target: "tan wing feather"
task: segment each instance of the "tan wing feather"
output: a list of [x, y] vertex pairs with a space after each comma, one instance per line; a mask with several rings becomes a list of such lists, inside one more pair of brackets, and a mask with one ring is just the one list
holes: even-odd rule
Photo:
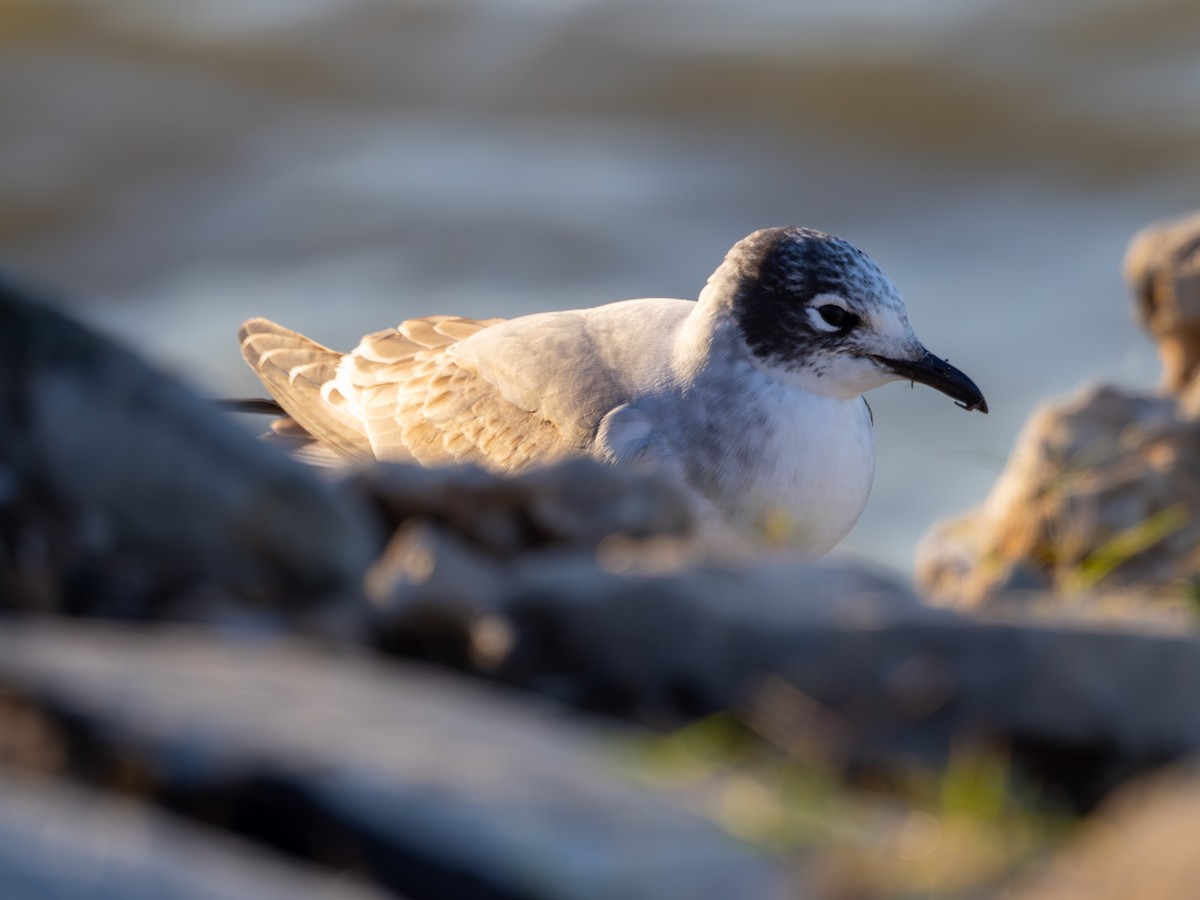
[[385, 460], [408, 456], [428, 465], [471, 462], [496, 471], [512, 471], [576, 452], [554, 424], [505, 400], [496, 386], [446, 352], [448, 347], [504, 319], [474, 320], [460, 317], [440, 316], [406, 321], [396, 329], [367, 336], [340, 373], [358, 386], [359, 414], [376, 456]]
[[[397, 327], [366, 336], [351, 354], [341, 355], [264, 319], [249, 320], [243, 327], [243, 353], [275, 397], [300, 427], [344, 456], [417, 461], [428, 465], [469, 462], [506, 473], [579, 451], [553, 423], [506, 400], [495, 385], [445, 351], [450, 346], [504, 320], [480, 320], [449, 316], [434, 316], [405, 321]], [[281, 439], [297, 441], [296, 429], [282, 425], [276, 429]]]
[[308, 433], [345, 459], [371, 458], [370, 442], [357, 420], [337, 404], [330, 403], [323, 395], [323, 388], [334, 379], [342, 355], [291, 330], [263, 318], [254, 318], [243, 323], [239, 335], [243, 357], [286, 412]]

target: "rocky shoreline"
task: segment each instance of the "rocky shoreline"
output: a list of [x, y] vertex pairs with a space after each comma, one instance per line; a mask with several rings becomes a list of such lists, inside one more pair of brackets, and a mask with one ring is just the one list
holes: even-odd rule
[[984, 507], [937, 529], [924, 543], [915, 588], [871, 567], [766, 561], [731, 569], [696, 559], [686, 505], [660, 482], [581, 461], [505, 480], [480, 471], [383, 466], [326, 479], [252, 438], [213, 405], [9, 282], [0, 284], [0, 786], [0, 883], [39, 897], [266, 897], [643, 898], [971, 896], [1187, 896], [1198, 866], [1178, 845], [1188, 834], [1200, 719], [1189, 689], [1200, 677], [1196, 623], [1199, 468], [1200, 217], [1152, 227], [1133, 242], [1126, 267], [1142, 321], [1160, 344], [1166, 376], [1157, 396], [1097, 386], [1036, 412]]

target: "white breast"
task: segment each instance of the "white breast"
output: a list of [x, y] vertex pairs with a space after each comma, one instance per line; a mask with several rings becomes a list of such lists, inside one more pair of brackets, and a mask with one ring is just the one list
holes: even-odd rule
[[825, 554], [840, 542], [856, 523], [867, 501], [873, 481], [875, 464], [873, 436], [869, 412], [860, 397], [848, 402], [806, 393], [781, 417], [776, 428], [764, 436], [763, 466], [744, 479], [745, 493], [729, 497], [735, 517], [756, 524], [768, 546], [788, 547], [814, 558]]
[[766, 381], [754, 384], [724, 405], [705, 404], [707, 420], [688, 422], [686, 445], [676, 447], [675, 463], [687, 486], [694, 492], [707, 536], [737, 538], [759, 549], [789, 550], [812, 559], [823, 555], [839, 543], [855, 524], [867, 501], [874, 475], [874, 447], [870, 415], [861, 397], [843, 400], [812, 394]]

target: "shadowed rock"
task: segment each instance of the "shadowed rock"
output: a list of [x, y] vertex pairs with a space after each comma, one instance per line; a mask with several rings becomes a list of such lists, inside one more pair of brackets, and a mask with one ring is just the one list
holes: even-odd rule
[[347, 877], [337, 878], [287, 862], [235, 839], [189, 825], [153, 810], [93, 793], [5, 772], [0, 779], [0, 896], [14, 900], [292, 900], [301, 897], [316, 900], [383, 900], [390, 896], [356, 883]]
[[1046, 872], [1025, 890], [1012, 893], [1014, 900], [1124, 900], [1137, 897], [1158, 900], [1194, 900], [1200, 880], [1200, 856], [1196, 851], [1196, 836], [1200, 831], [1200, 779], [1193, 769], [1172, 772], [1131, 784], [1104, 807], [1096, 817], [1085, 825], [1083, 833], [1073, 846], [1055, 858]]
[[606, 538], [616, 535], [636, 540], [659, 536], [687, 539], [694, 527], [689, 505], [679, 490], [660, 478], [612, 467], [584, 457], [505, 478], [472, 466], [427, 469], [418, 465], [380, 464], [350, 473], [341, 484], [376, 508], [391, 531], [415, 520], [445, 527], [489, 557], [500, 560], [543, 550], [593, 553]]
[[387, 650], [461, 667], [494, 654], [487, 646], [500, 638], [485, 614], [532, 578], [568, 579], [603, 575], [602, 568], [676, 570], [695, 560], [690, 509], [680, 492], [662, 480], [581, 458], [510, 477], [500, 477], [470, 466], [429, 470], [415, 466], [381, 464], [350, 474], [342, 485], [375, 508], [394, 536], [369, 571], [364, 585], [375, 612], [375, 641]]
[[232, 597], [245, 606], [304, 604], [323, 598], [357, 593], [362, 572], [376, 543], [361, 511], [304, 468], [251, 438], [193, 392], [119, 347], [47, 307], [10, 282], [0, 281], [0, 605], [116, 616], [153, 617], [167, 610], [201, 612], [211, 600]]
[[422, 612], [390, 621], [390, 646], [423, 650], [422, 637], [442, 648], [457, 646], [465, 667], [575, 704], [659, 726], [680, 724], [710, 713], [731, 709], [772, 725], [767, 729], [782, 746], [815, 745], [834, 769], [902, 770], [914, 759], [942, 765], [955, 747], [991, 741], [1011, 750], [1017, 769], [1069, 796], [1085, 809], [1129, 776], [1200, 749], [1200, 716], [1195, 711], [1191, 687], [1200, 677], [1200, 645], [1191, 640], [1027, 625], [982, 623], [921, 605], [896, 583], [854, 567], [776, 566], [745, 572], [695, 570], [668, 576], [619, 577], [570, 561], [521, 573], [509, 592], [492, 593], [486, 608], [473, 608], [462, 592], [451, 605], [436, 606], [425, 583]]
[[667, 898], [775, 897], [776, 875], [769, 865], [727, 839], [715, 827], [627, 783], [612, 771], [617, 759], [601, 731], [564, 721], [560, 712], [423, 670], [322, 653], [283, 643], [229, 642], [198, 633], [159, 631], [154, 638], [115, 626], [13, 621], [0, 634], [0, 756], [14, 765], [81, 779], [111, 791], [130, 791], [179, 812], [337, 870], [350, 871], [414, 898], [469, 900]]
[[[983, 741], [1009, 748], [1018, 769], [1063, 791], [1084, 809], [1131, 775], [1200, 750], [1200, 716], [1195, 713], [1191, 686], [1200, 675], [1200, 646], [1189, 640], [940, 619], [919, 612], [867, 615], [855, 626], [854, 604], [834, 604], [834, 612], [806, 622], [785, 612], [782, 599], [775, 612], [710, 602], [691, 614], [681, 595], [647, 584], [640, 589], [550, 601], [550, 594], [526, 596], [513, 610], [517, 638], [510, 675], [530, 685], [544, 684], [561, 693], [569, 683], [585, 703], [633, 711], [651, 721], [681, 708], [697, 713], [731, 708], [792, 725], [776, 738], [786, 747], [797, 741], [828, 742], [828, 761], [837, 767], [903, 768], [910, 757], [943, 764], [955, 747]], [[846, 611], [848, 622], [838, 622], [837, 609]]]

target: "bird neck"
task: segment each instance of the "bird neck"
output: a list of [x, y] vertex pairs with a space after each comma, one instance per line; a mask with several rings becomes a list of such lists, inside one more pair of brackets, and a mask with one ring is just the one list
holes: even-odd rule
[[714, 359], [723, 360], [725, 365], [750, 359], [738, 334], [726, 285], [727, 278], [719, 268], [710, 278], [677, 333], [672, 351], [672, 369], [687, 383], [702, 377]]

